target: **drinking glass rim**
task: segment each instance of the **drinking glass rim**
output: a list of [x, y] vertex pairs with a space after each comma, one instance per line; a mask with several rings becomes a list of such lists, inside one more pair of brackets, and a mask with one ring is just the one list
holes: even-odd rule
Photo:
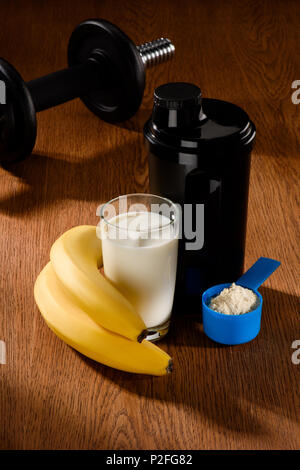
[[[117, 224], [113, 224], [108, 221], [103, 214], [104, 210], [109, 204], [113, 203], [122, 198], [135, 196], [152, 197], [158, 198], [167, 202], [172, 206], [173, 206], [178, 216], [178, 208], [174, 202], [169, 199], [165, 197], [149, 193], [131, 193], [115, 197], [102, 205], [100, 211], [100, 219], [104, 221], [108, 225], [116, 228], [122, 230], [126, 230], [126, 232], [134, 232], [137, 230], [121, 227]], [[140, 233], [149, 232], [151, 233], [173, 225], [176, 219], [176, 216], [172, 221], [171, 218], [169, 223], [157, 228], [140, 230]]]

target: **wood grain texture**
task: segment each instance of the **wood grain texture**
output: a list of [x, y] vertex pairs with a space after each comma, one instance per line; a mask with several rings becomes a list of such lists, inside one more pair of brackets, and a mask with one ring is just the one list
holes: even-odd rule
[[[42, 1], [2, 0], [0, 14], [0, 55], [13, 63], [27, 81], [65, 66], [67, 42], [70, 34], [76, 24], [88, 17], [103, 17], [116, 24], [138, 43], [164, 36], [172, 38], [176, 45], [176, 59], [148, 72], [146, 91], [142, 107], [131, 121], [118, 126], [102, 123], [77, 100], [40, 114], [38, 118], [38, 136], [34, 154], [26, 161], [8, 170], [0, 169], [0, 201], [1, 223], [0, 259], [1, 273], [0, 320], [0, 337], [7, 345], [7, 365], [0, 365], [0, 448], [6, 449], [297, 449], [300, 444], [299, 411], [299, 385], [300, 367], [291, 363], [292, 342], [300, 338], [299, 315], [299, 177], [300, 107], [291, 103], [291, 83], [300, 77], [300, 4], [297, 0], [241, 1], [114, 1], [102, 0]], [[153, 87], [170, 80], [191, 81], [200, 85], [205, 95], [234, 102], [247, 110], [258, 129], [257, 142], [252, 161], [247, 242], [246, 268], [260, 256], [270, 256], [282, 261], [282, 266], [261, 288], [265, 303], [261, 333], [256, 340], [243, 346], [229, 347], [217, 346], [204, 336], [201, 324], [191, 317], [174, 321], [169, 335], [162, 345], [174, 358], [175, 370], [169, 377], [157, 378], [131, 375], [110, 369], [85, 358], [57, 339], [44, 323], [33, 300], [33, 286], [36, 276], [48, 260], [51, 244], [65, 230], [78, 224], [97, 224], [96, 207], [113, 196], [133, 192], [145, 192], [148, 188], [147, 158], [141, 128], [151, 110]]]

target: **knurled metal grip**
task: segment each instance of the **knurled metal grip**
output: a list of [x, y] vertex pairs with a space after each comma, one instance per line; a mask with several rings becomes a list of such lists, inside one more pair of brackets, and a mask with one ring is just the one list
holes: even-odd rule
[[6, 85], [6, 104], [0, 104], [0, 163], [21, 161], [32, 152], [36, 138], [36, 112], [42, 111], [73, 99], [79, 97], [91, 111], [105, 121], [113, 123], [127, 120], [135, 114], [139, 107], [143, 97], [145, 85], [145, 68], [167, 61], [174, 55], [175, 47], [169, 39], [163, 38], [137, 46], [118, 28], [106, 20], [98, 19], [90, 19], [79, 24], [73, 32], [69, 41], [68, 50], [68, 68], [25, 83], [20, 75], [13, 66], [3, 59], [0, 59], [0, 78]]

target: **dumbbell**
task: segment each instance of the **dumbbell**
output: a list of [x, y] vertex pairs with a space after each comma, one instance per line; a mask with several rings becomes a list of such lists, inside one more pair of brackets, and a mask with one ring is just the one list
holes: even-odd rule
[[4, 59], [0, 59], [0, 81], [4, 82], [6, 91], [5, 104], [0, 104], [0, 163], [14, 162], [22, 160], [32, 152], [36, 138], [36, 112], [42, 111], [73, 99], [80, 97], [88, 109], [105, 121], [112, 123], [127, 120], [135, 114], [142, 101], [145, 85], [145, 69], [150, 66], [158, 64], [167, 60], [173, 56], [175, 48], [171, 41], [163, 38], [137, 46], [117, 27], [104, 19], [89, 19], [79, 24], [72, 33], [68, 46], [68, 68], [25, 83], [20, 75], [14, 67]]

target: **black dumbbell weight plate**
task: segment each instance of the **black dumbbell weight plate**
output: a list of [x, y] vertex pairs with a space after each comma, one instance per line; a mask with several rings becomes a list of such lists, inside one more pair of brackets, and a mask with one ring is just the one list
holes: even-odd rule
[[1, 58], [0, 61], [0, 79], [5, 83], [6, 97], [6, 104], [0, 104], [0, 159], [1, 163], [6, 163], [20, 161], [29, 155], [32, 151], [35, 143], [36, 135], [36, 116], [34, 106], [29, 92], [21, 76], [10, 63]]
[[144, 66], [136, 46], [122, 31], [108, 21], [96, 19], [91, 19], [83, 22], [75, 29], [70, 38], [68, 50], [68, 58], [69, 66], [77, 65], [85, 62], [89, 59], [99, 60], [100, 64], [99, 71], [99, 87], [81, 97], [86, 106], [94, 113], [107, 122], [119, 122], [130, 118], [136, 113], [142, 101], [145, 84], [145, 77]]

